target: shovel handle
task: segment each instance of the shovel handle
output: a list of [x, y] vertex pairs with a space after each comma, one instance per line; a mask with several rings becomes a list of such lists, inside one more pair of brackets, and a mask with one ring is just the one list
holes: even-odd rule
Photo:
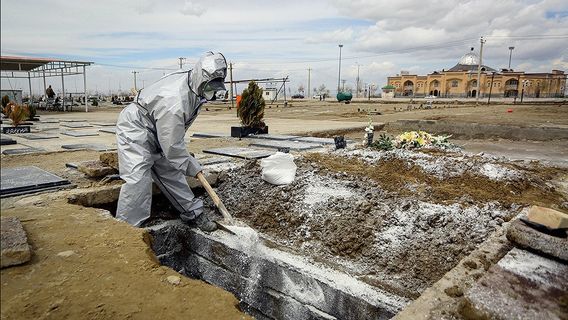
[[216, 206], [219, 210], [223, 216], [223, 218], [229, 222], [231, 222], [234, 220], [222, 202], [216, 193], [210, 185], [204, 176], [202, 172], [199, 172], [196, 177], [204, 187]]

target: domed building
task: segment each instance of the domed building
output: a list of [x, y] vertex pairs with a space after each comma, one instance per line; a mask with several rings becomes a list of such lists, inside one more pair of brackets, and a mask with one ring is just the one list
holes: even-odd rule
[[[477, 73], [479, 65], [479, 57], [471, 47], [471, 51], [463, 55], [456, 65], [446, 70], [435, 71], [427, 75], [412, 75], [404, 71], [397, 75], [388, 78], [388, 86], [394, 86], [394, 97], [419, 97], [432, 96], [450, 98], [465, 98], [470, 97], [475, 98], [477, 94]], [[522, 92], [525, 97], [565, 97], [566, 75], [564, 71], [554, 70], [550, 73], [528, 73], [504, 69], [500, 71], [486, 65], [481, 65], [481, 76], [480, 97], [486, 97], [490, 94], [494, 97], [518, 97]]]

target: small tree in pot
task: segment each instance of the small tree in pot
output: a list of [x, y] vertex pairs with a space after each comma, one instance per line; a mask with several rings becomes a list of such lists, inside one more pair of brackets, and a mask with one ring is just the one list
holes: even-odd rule
[[19, 105], [11, 101], [5, 108], [8, 112], [8, 116], [12, 121], [13, 127], [3, 127], [2, 129], [3, 133], [30, 133], [30, 126], [24, 126], [18, 127], [24, 120], [28, 119], [29, 115], [29, 110], [28, 106], [23, 105]]
[[241, 96], [241, 99], [237, 107], [237, 114], [241, 121], [242, 127], [231, 127], [231, 137], [244, 137], [250, 134], [268, 133], [268, 128], [263, 120], [264, 115], [265, 101], [263, 97], [263, 90], [253, 81], [251, 81], [248, 86], [243, 92]]

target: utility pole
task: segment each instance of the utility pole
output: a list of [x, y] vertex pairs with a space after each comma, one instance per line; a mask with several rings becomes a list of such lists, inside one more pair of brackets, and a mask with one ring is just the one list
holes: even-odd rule
[[342, 85], [342, 91], [345, 91], [345, 85], [346, 81], [344, 78], [342, 81], [341, 79]]
[[230, 79], [230, 93], [231, 105], [231, 109], [234, 105], [233, 94], [233, 69], [232, 62], [229, 63]]
[[495, 72], [492, 72], [492, 74], [490, 86], [489, 95], [487, 104], [489, 105], [490, 103], [490, 101], [492, 93], [493, 82], [495, 74]]
[[341, 92], [340, 91], [341, 71], [341, 53], [343, 45], [341, 44], [339, 44], [339, 61], [338, 76], [338, 80], [337, 93]]
[[186, 60], [186, 58], [182, 57], [177, 58], [179, 59], [179, 68], [182, 69], [183, 67], [183, 60]]
[[479, 101], [481, 84], [481, 74], [482, 60], [483, 50], [483, 46], [486, 41], [486, 40], [483, 39], [483, 35], [480, 39], [480, 51], [478, 68], [477, 75], [477, 81], [476, 100], [476, 105], [479, 105]]
[[310, 99], [311, 93], [311, 70], [313, 69], [309, 68], [308, 69], [308, 75], [307, 92], [306, 96], [309, 100]]
[[360, 85], [359, 70], [360, 66], [358, 62], [357, 64], [357, 72], [356, 87], [357, 93], [356, 91], [356, 95], [357, 99], [359, 97]]
[[137, 90], [137, 85], [136, 74], [139, 72], [135, 71], [132, 71], [132, 72], [134, 75], [134, 88], [136, 92]]

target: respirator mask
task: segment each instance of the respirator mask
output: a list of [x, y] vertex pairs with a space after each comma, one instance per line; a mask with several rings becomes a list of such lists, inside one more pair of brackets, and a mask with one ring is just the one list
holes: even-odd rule
[[226, 90], [223, 79], [214, 79], [210, 81], [203, 87], [202, 92], [202, 97], [209, 101], [214, 100], [216, 92], [222, 91], [226, 91]]

